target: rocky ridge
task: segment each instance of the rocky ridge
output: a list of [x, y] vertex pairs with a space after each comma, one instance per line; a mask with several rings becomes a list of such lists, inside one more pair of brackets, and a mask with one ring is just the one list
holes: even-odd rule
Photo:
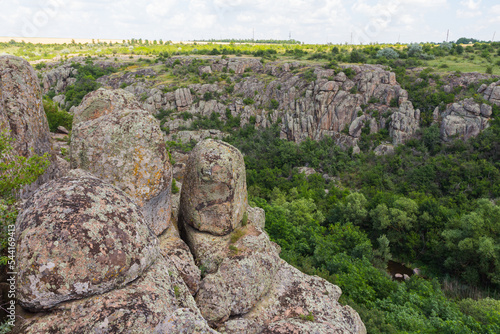
[[[377, 132], [384, 128], [398, 127], [397, 131], [406, 131], [409, 135], [393, 138], [394, 144], [401, 144], [401, 139], [411, 136], [414, 132], [414, 127], [400, 128], [404, 123], [392, 124], [391, 114], [398, 111], [404, 112], [408, 107], [401, 110], [397, 107], [408, 100], [408, 93], [398, 85], [394, 73], [385, 70], [379, 65], [342, 66], [336, 69], [326, 69], [317, 65], [307, 70], [300, 62], [286, 63], [273, 62], [262, 64], [258, 59], [236, 58], [227, 59], [217, 58], [172, 57], [164, 64], [175, 73], [186, 67], [195, 66], [197, 74], [204, 75], [215, 73], [229, 78], [224, 82], [203, 84], [199, 83], [188, 84], [187, 87], [174, 87], [159, 83], [154, 79], [162, 75], [156, 68], [141, 68], [133, 72], [105, 76], [97, 79], [103, 86], [115, 89], [122, 86], [142, 101], [144, 108], [154, 114], [161, 110], [174, 110], [182, 113], [187, 112], [193, 115], [186, 119], [173, 116], [165, 123], [171, 135], [191, 126], [193, 120], [203, 117], [208, 117], [213, 113], [219, 114], [221, 120], [226, 120], [229, 115], [241, 118], [241, 125], [252, 122], [261, 127], [268, 127], [277, 122], [281, 122], [281, 137], [298, 142], [308, 138], [317, 140], [327, 136], [335, 138], [337, 143], [345, 147], [356, 146], [362, 131], [348, 131], [354, 122], [360, 127], [369, 126], [372, 133]], [[64, 83], [66, 71], [62, 67], [59, 81]], [[44, 88], [53, 89], [62, 84], [55, 83]]]
[[[41, 186], [25, 204], [16, 222], [19, 278], [17, 285], [20, 303], [30, 314], [19, 307], [18, 313], [24, 317], [18, 321], [13, 333], [216, 333], [215, 329], [227, 333], [281, 333], [285, 331], [299, 331], [305, 333], [367, 333], [359, 317], [350, 307], [338, 304], [339, 288], [319, 278], [304, 275], [279, 259], [279, 249], [262, 230], [265, 218], [261, 209], [247, 207], [244, 177], [245, 171], [240, 152], [221, 142], [209, 140], [201, 141], [187, 161], [176, 225], [170, 221], [172, 175], [158, 121], [122, 91], [101, 91], [88, 95], [76, 113], [72, 136], [71, 156], [73, 168], [78, 168]], [[207, 201], [203, 194], [227, 186], [227, 197]], [[183, 217], [203, 216], [196, 212], [210, 206], [212, 211], [199, 225]], [[146, 172], [131, 176], [127, 173], [142, 167], [146, 160], [149, 166]], [[222, 229], [218, 229], [219, 221], [206, 218], [212, 215], [227, 217]], [[40, 95], [20, 95], [31, 103], [40, 103]], [[32, 111], [19, 107], [19, 113], [25, 118]], [[169, 212], [163, 216], [150, 212]], [[190, 200], [204, 205], [190, 205]], [[190, 197], [191, 191], [200, 195]], [[1, 109], [2, 118], [7, 114]]]

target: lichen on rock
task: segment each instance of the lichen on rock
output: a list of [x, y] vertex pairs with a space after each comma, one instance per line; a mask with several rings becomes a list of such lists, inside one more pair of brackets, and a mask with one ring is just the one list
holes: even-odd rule
[[62, 302], [74, 299], [79, 299], [106, 292], [123, 286], [139, 277], [155, 260], [159, 253], [156, 238], [149, 229], [139, 209], [129, 196], [117, 188], [81, 171], [72, 175], [44, 184], [26, 203], [16, 222], [18, 267], [17, 296], [22, 306], [33, 311], [47, 310]]
[[124, 90], [111, 92], [103, 90], [87, 94], [78, 110], [82, 110], [74, 123], [73, 127], [70, 154], [72, 168], [82, 168], [120, 188], [133, 198], [141, 208], [148, 223], [157, 236], [169, 227], [171, 211], [171, 197], [172, 170], [166, 148], [163, 134], [160, 129], [158, 121], [145, 110], [140, 108], [130, 109], [121, 109], [120, 106], [132, 107], [137, 105]]
[[237, 149], [230, 145], [218, 140], [207, 139], [197, 144], [190, 155], [181, 195], [180, 211], [184, 222], [201, 231], [205, 231], [215, 235], [224, 235], [229, 233], [239, 225], [247, 208], [246, 178], [243, 157]]

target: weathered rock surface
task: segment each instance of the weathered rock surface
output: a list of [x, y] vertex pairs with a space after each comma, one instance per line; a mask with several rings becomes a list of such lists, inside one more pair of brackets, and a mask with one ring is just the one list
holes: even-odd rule
[[202, 281], [199, 292], [196, 296], [196, 301], [204, 318], [211, 324], [219, 324], [225, 321], [231, 316], [240, 315], [249, 312], [269, 289], [273, 278], [279, 266], [280, 260], [276, 246], [270, 242], [268, 236], [259, 229], [253, 226], [248, 226], [234, 232], [244, 234], [236, 242], [232, 239], [224, 246], [227, 250], [227, 256], [218, 267], [217, 272], [209, 274]]
[[176, 268], [192, 295], [194, 295], [198, 292], [201, 279], [201, 271], [196, 265], [192, 254], [191, 253], [189, 248], [183, 240], [179, 237], [174, 228], [171, 228], [170, 230], [159, 237], [160, 245], [160, 251], [162, 255], [170, 260]]
[[51, 145], [48, 124], [41, 100], [42, 95], [37, 76], [35, 72], [28, 62], [21, 58], [12, 56], [0, 56], [0, 124], [2, 129], [7, 129], [15, 140], [13, 144], [14, 148], [16, 154], [27, 157], [31, 156], [33, 152], [40, 155], [50, 152]]
[[240, 224], [247, 207], [246, 177], [243, 158], [240, 152], [231, 145], [217, 140], [208, 139], [197, 144], [190, 155], [183, 185], [180, 208], [184, 222], [201, 231], [205, 231], [217, 235], [224, 235], [229, 233]]
[[444, 141], [448, 141], [456, 137], [466, 140], [479, 134], [483, 130], [489, 127], [489, 116], [491, 116], [491, 106], [484, 104], [479, 104], [471, 98], [449, 105], [447, 108], [441, 115], [442, 120], [441, 125], [441, 136]]
[[45, 154], [49, 154], [50, 165], [36, 182], [23, 188], [20, 196], [26, 198], [42, 184], [50, 180], [61, 176], [64, 172], [59, 164], [51, 147], [49, 127], [42, 103], [42, 94], [37, 76], [33, 68], [22, 58], [11, 56], [0, 56], [0, 129], [8, 131], [10, 136], [15, 140], [12, 144], [14, 149], [12, 154], [28, 157]]
[[139, 277], [154, 261], [158, 255], [157, 240], [148, 227], [136, 204], [122, 191], [82, 171], [77, 171], [77, 176], [69, 176], [44, 184], [26, 203], [16, 222], [18, 266], [18, 298], [22, 306], [31, 310], [38, 311], [49, 309], [64, 301], [83, 298], [109, 291], [123, 286]]
[[414, 110], [413, 106], [410, 101], [406, 101], [401, 104], [398, 111], [392, 114], [391, 118], [391, 122], [389, 128], [390, 136], [392, 137], [394, 145], [398, 145], [403, 143], [407, 140], [410, 139], [419, 127], [420, 117], [420, 110]]
[[[337, 144], [347, 147], [356, 146], [360, 129], [357, 132], [358, 136], [342, 133], [343, 129], [348, 129], [361, 111], [378, 109], [380, 116], [391, 110], [390, 104], [394, 100], [401, 104], [408, 100], [408, 93], [398, 84], [394, 73], [385, 70], [380, 65], [342, 66], [342, 71], [349, 67], [355, 75], [348, 76], [343, 72], [318, 66], [311, 67], [317, 79], [311, 81], [305, 79], [303, 73], [297, 71], [306, 65], [298, 62], [288, 63], [270, 62], [263, 65], [259, 60], [235, 57], [228, 60], [217, 57], [208, 58], [203, 57], [204, 64], [198, 67], [198, 71], [210, 75], [209, 67], [211, 72], [228, 72], [234, 77], [230, 78], [231, 93], [226, 90], [226, 84], [193, 84], [182, 88], [162, 83], [158, 84], [153, 80], [138, 80], [133, 78], [156, 75], [152, 68], [142, 68], [119, 75], [111, 75], [102, 77], [97, 80], [107, 87], [117, 88], [124, 84], [128, 85], [126, 89], [142, 100], [143, 107], [153, 114], [161, 110], [174, 110], [180, 113], [189, 112], [194, 118], [181, 118], [178, 114], [165, 125], [172, 134], [190, 127], [195, 119], [217, 113], [221, 120], [227, 120], [228, 109], [232, 117], [240, 117], [242, 126], [252, 121], [259, 127], [269, 127], [281, 119], [281, 137], [298, 142], [308, 138], [316, 140], [326, 137], [333, 137]], [[171, 57], [165, 62], [168, 67], [173, 68], [190, 66], [197, 57]], [[385, 127], [386, 119], [381, 116], [373, 120], [378, 127], [369, 127], [377, 131]], [[252, 104], [243, 103], [245, 98], [255, 100]]]
[[394, 146], [390, 144], [381, 144], [375, 148], [374, 151], [375, 155], [380, 156], [380, 155], [384, 155], [393, 154], [394, 152]]
[[54, 333], [184, 333], [215, 333], [201, 316], [189, 292], [177, 274], [174, 266], [167, 260], [161, 257], [137, 280], [122, 288], [113, 290], [104, 294], [61, 304], [57, 306], [49, 313], [43, 313], [31, 315], [24, 320], [18, 320], [14, 333], [31, 333], [35, 334]]
[[[339, 288], [317, 277], [310, 277], [298, 271], [279, 258], [280, 249], [262, 230], [265, 223], [265, 212], [260, 208], [247, 208], [242, 220], [230, 234], [206, 233], [194, 227], [181, 216], [180, 227], [182, 235], [192, 252], [196, 263], [202, 270], [202, 280], [195, 298], [202, 315], [212, 327], [218, 328], [224, 333], [289, 333], [288, 329], [300, 333], [366, 333], [364, 326], [356, 312], [350, 308], [341, 306], [337, 301], [341, 293]], [[213, 171], [214, 161], [221, 162], [220, 154], [206, 154], [216, 145], [219, 152], [223, 143], [209, 139], [199, 143], [191, 153], [185, 174], [200, 177], [211, 174], [207, 171]], [[192, 188], [200, 187], [199, 183], [189, 182], [190, 178], [187, 176], [182, 190], [181, 210], [183, 214], [186, 206], [193, 206], [189, 201], [192, 197], [188, 195]], [[231, 170], [240, 170], [244, 176], [244, 161], [234, 161], [226, 174], [230, 175]], [[301, 320], [300, 316], [311, 316], [315, 317], [311, 323]], [[193, 161], [210, 161], [209, 167], [201, 166]], [[213, 180], [207, 176], [207, 182]]]
[[82, 121], [73, 125], [70, 155], [72, 168], [82, 168], [120, 188], [133, 198], [141, 208], [150, 226], [157, 235], [163, 232], [170, 224], [171, 204], [170, 197], [172, 177], [172, 171], [162, 132], [156, 119], [143, 109], [120, 109], [121, 104], [126, 107], [135, 105], [134, 101], [128, 100], [129, 95], [122, 90], [113, 92], [98, 91], [87, 95], [81, 106], [79, 115], [86, 115]]
[[499, 106], [500, 106], [500, 80], [496, 82], [491, 84], [486, 88], [484, 90], [484, 98], [489, 101]]
[[308, 276], [281, 260], [279, 269], [274, 278], [270, 289], [266, 296], [249, 312], [239, 317], [233, 317], [218, 329], [223, 333], [246, 334], [269, 333], [318, 333], [322, 334], [335, 333], [366, 333], [365, 327], [358, 315], [350, 306], [342, 306], [338, 302], [341, 292], [340, 288], [316, 276]]
[[115, 111], [120, 111], [124, 109], [142, 109], [141, 104], [136, 99], [134, 95], [122, 89], [114, 90], [109, 90], [101, 88], [86, 95], [81, 104], [73, 110], [74, 117], [73, 121], [75, 125], [81, 122], [92, 120], [111, 113]]

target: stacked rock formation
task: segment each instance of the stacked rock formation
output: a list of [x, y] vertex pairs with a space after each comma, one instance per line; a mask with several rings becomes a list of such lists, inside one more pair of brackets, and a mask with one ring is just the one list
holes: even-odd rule
[[156, 235], [160, 234], [169, 227], [171, 206], [170, 198], [172, 171], [165, 145], [165, 141], [157, 120], [140, 106], [132, 95], [122, 90], [113, 91], [100, 89], [87, 95], [80, 106], [74, 110], [74, 121], [72, 133], [70, 155], [72, 168], [82, 168], [120, 188], [133, 198], [141, 208]]
[[12, 144], [14, 149], [11, 153], [28, 158], [35, 154], [40, 155], [48, 154], [51, 164], [44, 174], [33, 184], [23, 189], [22, 196], [27, 197], [38, 187], [49, 180], [58, 177], [62, 174], [61, 167], [52, 151], [48, 124], [42, 101], [42, 94], [37, 76], [34, 70], [27, 61], [21, 58], [12, 56], [0, 56], [0, 131], [6, 131], [14, 140]]
[[484, 103], [480, 104], [474, 101], [475, 100], [471, 98], [449, 105], [448, 107], [441, 115], [442, 120], [441, 125], [441, 136], [444, 141], [448, 141], [456, 137], [466, 140], [472, 137], [476, 137], [480, 132], [489, 127], [489, 120], [492, 114], [492, 107]]
[[[310, 277], [301, 273], [279, 258], [280, 247], [272, 242], [263, 230], [265, 218], [262, 209], [248, 208], [243, 158], [239, 151], [226, 143], [217, 140], [207, 139], [197, 144], [190, 155], [184, 180], [180, 208], [180, 222], [183, 234], [194, 255], [195, 260], [205, 271], [196, 298], [196, 302], [203, 316], [212, 327], [216, 327], [227, 333], [279, 333], [286, 332], [315, 333], [366, 333], [365, 328], [356, 312], [347, 306], [342, 306], [337, 302], [341, 293], [339, 288], [318, 277]], [[311, 315], [315, 320], [309, 323], [302, 319]]]
[[18, 299], [22, 306], [33, 312], [50, 311], [49, 313], [38, 313], [18, 322], [13, 333], [155, 333], [168, 333], [169, 323], [183, 313], [186, 328], [194, 325], [202, 333], [214, 333], [202, 320], [194, 300], [171, 262], [160, 255], [157, 238], [149, 228], [137, 204], [121, 190], [81, 170], [74, 170], [67, 176], [45, 184], [26, 203], [16, 223], [18, 262]]
[[[23, 317], [17, 320], [13, 333], [215, 333], [278, 333], [289, 332], [312, 333], [366, 333], [358, 314], [349, 307], [338, 304], [340, 289], [322, 279], [305, 275], [279, 258], [279, 246], [270, 241], [263, 229], [266, 218], [262, 209], [248, 207], [244, 163], [240, 152], [230, 145], [211, 139], [200, 142], [192, 152], [187, 163], [180, 201], [180, 234], [170, 221], [171, 193], [171, 168], [158, 124], [127, 92], [100, 90], [88, 95], [75, 112], [71, 151], [73, 169], [67, 175], [45, 183], [25, 202], [16, 222], [18, 314]], [[28, 119], [31, 111], [26, 108], [20, 110], [20, 119]], [[32, 133], [39, 124], [27, 123], [26, 133]], [[18, 96], [34, 104], [39, 96]], [[7, 113], [2, 108], [0, 116], [6, 118]], [[47, 123], [42, 114], [42, 125]]]

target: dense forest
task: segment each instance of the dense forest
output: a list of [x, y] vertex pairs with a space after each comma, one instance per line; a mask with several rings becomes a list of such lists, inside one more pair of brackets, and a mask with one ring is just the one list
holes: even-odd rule
[[[268, 129], [257, 128], [251, 123], [240, 128], [240, 119], [229, 114], [226, 121], [220, 120], [216, 114], [194, 122], [191, 129], [219, 129], [230, 134], [225, 140], [240, 149], [245, 159], [250, 204], [266, 211], [266, 229], [272, 240], [280, 245], [282, 258], [306, 273], [320, 276], [342, 288], [341, 302], [350, 305], [360, 313], [369, 333], [500, 333], [500, 143], [500, 108], [494, 105], [491, 126], [475, 138], [465, 141], [459, 138], [445, 143], [441, 140], [439, 127], [432, 121], [432, 111], [467, 96], [485, 102], [477, 93], [478, 84], [444, 93], [442, 75], [456, 75], [477, 70], [487, 74], [500, 74], [500, 43], [485, 43], [463, 39], [460, 43], [349, 46], [343, 45], [290, 45], [285, 43], [268, 45], [173, 45], [166, 43], [134, 41], [129, 45], [86, 45], [44, 46], [21, 43], [6, 43], [0, 47], [33, 60], [56, 54], [66, 55], [71, 52], [111, 57], [122, 54], [153, 56], [152, 61], [160, 62], [175, 55], [242, 55], [260, 57], [265, 61], [279, 58], [321, 62], [327, 69], [348, 63], [368, 63], [384, 65], [396, 73], [397, 80], [408, 92], [410, 101], [422, 111], [421, 128], [416, 137], [397, 147], [394, 154], [378, 156], [371, 150], [387, 138], [388, 133], [363, 133], [360, 143], [361, 153], [352, 155], [352, 150], [343, 150], [329, 138], [318, 141], [307, 140], [297, 144], [280, 138], [279, 121]], [[0, 164], [0, 191], [4, 197], [0, 203], [0, 213], [5, 224], [16, 220], [11, 191], [35, 179], [47, 164], [43, 157]], [[117, 70], [94, 67], [90, 61], [85, 65], [74, 64], [78, 72], [77, 82], [64, 92], [70, 106], [77, 106], [87, 93], [100, 87], [96, 79]], [[52, 102], [53, 91], [43, 100], [51, 130], [62, 124], [71, 130], [71, 116]], [[389, 273], [388, 263], [404, 264], [414, 274], [407, 280], [394, 280]], [[5, 154], [11, 149], [8, 138], [3, 133], [0, 139], [0, 153]], [[194, 146], [169, 142], [170, 148], [187, 152]], [[316, 172], [308, 175], [298, 172], [300, 167], [312, 168]], [[12, 180], [7, 177], [15, 169], [19, 179]], [[170, 111], [162, 111], [156, 116], [162, 120]], [[499, 80], [493, 76], [481, 84]], [[421, 71], [409, 72], [416, 67], [422, 67]], [[2, 247], [4, 251], [6, 239], [2, 236]]]

